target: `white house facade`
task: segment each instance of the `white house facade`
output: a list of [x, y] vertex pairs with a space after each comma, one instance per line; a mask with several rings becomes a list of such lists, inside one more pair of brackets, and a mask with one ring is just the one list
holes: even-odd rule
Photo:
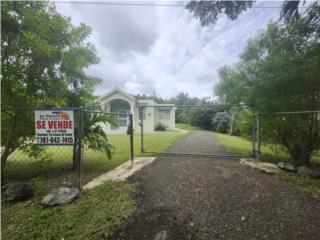
[[[97, 99], [97, 103], [101, 105], [102, 110], [107, 112], [115, 113], [119, 115], [113, 115], [118, 122], [118, 126], [112, 126], [109, 124], [104, 124], [103, 127], [106, 133], [111, 134], [126, 134], [129, 123], [129, 116], [128, 114], [132, 113], [133, 117], [133, 124], [134, 132], [140, 132], [140, 127], [141, 117], [143, 117], [143, 129], [145, 133], [150, 133], [154, 132], [157, 125], [161, 124], [165, 126], [167, 130], [175, 130], [175, 104], [159, 104], [152, 100], [136, 100], [134, 96], [131, 95], [116, 87], [107, 93]], [[143, 107], [144, 111], [141, 111], [141, 107]]]

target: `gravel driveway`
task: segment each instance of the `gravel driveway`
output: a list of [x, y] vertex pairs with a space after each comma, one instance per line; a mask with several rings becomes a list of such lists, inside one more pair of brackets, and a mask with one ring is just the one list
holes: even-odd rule
[[[140, 183], [140, 190], [135, 196], [138, 208], [135, 214], [122, 224], [119, 227], [109, 239], [135, 239], [139, 240], [146, 239], [156, 240], [165, 239], [249, 239], [309, 239], [320, 239], [320, 198], [302, 190], [296, 186], [281, 180], [274, 176], [265, 174], [245, 166], [240, 165], [238, 159], [226, 159], [198, 156], [160, 156], [153, 163], [136, 174], [130, 181], [136, 181]], [[175, 152], [202, 153], [208, 154], [213, 153], [227, 153], [218, 144], [212, 132], [196, 131], [186, 138], [178, 141], [167, 150]]]

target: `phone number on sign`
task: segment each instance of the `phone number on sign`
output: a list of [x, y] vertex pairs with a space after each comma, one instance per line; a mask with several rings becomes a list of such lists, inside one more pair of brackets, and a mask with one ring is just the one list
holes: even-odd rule
[[42, 144], [73, 144], [74, 142], [73, 143], [73, 138], [71, 137], [37, 137], [37, 143]]

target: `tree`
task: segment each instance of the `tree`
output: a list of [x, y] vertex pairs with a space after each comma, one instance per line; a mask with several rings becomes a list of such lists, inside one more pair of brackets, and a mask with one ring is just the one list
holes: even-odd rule
[[[252, 0], [246, 1], [230, 1], [214, 0], [209, 1], [191, 1], [187, 4], [186, 8], [191, 12], [193, 12], [194, 17], [198, 18], [203, 26], [206, 26], [210, 24], [214, 24], [217, 19], [219, 14], [225, 14], [229, 19], [234, 20], [243, 12], [253, 7], [256, 1]], [[280, 18], [287, 22], [293, 21], [299, 19], [300, 14], [299, 11], [299, 5], [301, 4], [305, 5], [305, 1], [297, 1], [285, 0], [282, 5], [282, 9], [281, 11]]]
[[231, 120], [232, 117], [229, 112], [225, 111], [223, 112], [217, 112], [213, 118], [212, 121], [212, 126], [213, 130], [219, 132], [223, 133], [227, 133], [230, 132]]
[[[320, 105], [320, 34], [320, 7], [315, 4], [311, 5], [303, 15], [296, 21], [285, 24], [275, 22], [268, 25], [267, 30], [248, 42], [244, 51], [241, 55], [239, 63], [231, 67], [224, 67], [219, 70], [220, 81], [215, 87], [215, 91], [222, 101], [229, 103], [255, 103], [256, 109], [261, 112], [317, 110]], [[320, 147], [320, 120], [316, 113], [297, 116], [285, 116], [262, 119], [264, 140], [270, 143], [279, 143], [288, 151], [293, 161], [297, 164], [309, 164], [311, 154]]]
[[18, 108], [43, 107], [79, 107], [93, 99], [92, 93], [94, 88], [101, 80], [85, 74], [84, 69], [91, 65], [99, 62], [94, 47], [86, 40], [91, 32], [90, 28], [82, 23], [79, 27], [72, 26], [70, 18], [65, 18], [57, 12], [53, 3], [40, 1], [28, 2], [8, 1], [2, 3], [1, 14], [1, 52], [2, 56], [1, 61], [2, 66], [1, 99], [2, 116], [1, 121], [2, 126], [1, 131], [1, 145], [5, 147], [1, 157], [1, 169], [3, 170], [8, 156], [34, 135], [33, 124], [33, 111], [17, 111]]

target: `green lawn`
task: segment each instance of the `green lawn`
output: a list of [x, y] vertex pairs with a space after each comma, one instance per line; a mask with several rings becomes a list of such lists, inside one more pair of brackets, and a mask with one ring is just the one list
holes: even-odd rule
[[[220, 144], [226, 148], [229, 151], [236, 154], [243, 155], [250, 155], [252, 151], [252, 142], [244, 138], [236, 136], [232, 136], [225, 134], [218, 133], [214, 133], [216, 136]], [[275, 163], [279, 161], [289, 160], [288, 159], [288, 154], [284, 151], [276, 150], [274, 149], [270, 146], [266, 145], [262, 145], [261, 148], [261, 160]], [[316, 164], [320, 164], [320, 158], [319, 153], [318, 153], [313, 156], [312, 157], [312, 163]]]
[[[111, 232], [117, 224], [134, 212], [135, 206], [130, 194], [136, 190], [137, 185], [126, 182], [108, 182], [95, 189], [87, 191], [82, 194], [81, 198], [74, 203], [69, 205], [50, 208], [45, 208], [40, 205], [41, 198], [53, 187], [61, 185], [64, 180], [72, 182], [76, 180], [76, 174], [70, 170], [72, 159], [72, 148], [66, 147], [51, 147], [47, 149], [51, 160], [42, 162], [29, 159], [27, 155], [18, 151], [11, 156], [6, 167], [6, 176], [12, 178], [27, 179], [31, 179], [35, 189], [35, 196], [27, 201], [16, 203], [2, 203], [2, 239], [101, 239], [103, 235]], [[84, 154], [83, 183], [97, 176], [114, 168], [130, 159], [129, 142], [129, 135], [110, 135], [109, 140], [116, 148], [113, 158], [109, 161], [103, 153], [85, 149]], [[166, 131], [145, 135], [145, 147], [146, 151], [162, 152], [169, 146], [177, 140], [187, 135], [188, 133]], [[135, 156], [147, 155], [140, 152], [140, 135], [136, 134], [134, 138], [134, 142]]]
[[[252, 154], [252, 144], [253, 143], [248, 140], [241, 137], [226, 135], [228, 134], [214, 133], [217, 137], [219, 143], [223, 146], [229, 151], [235, 154], [242, 155], [248, 155]], [[261, 159], [266, 161], [273, 162], [277, 162], [281, 160], [285, 160], [287, 158], [287, 154], [284, 152], [275, 152], [272, 148], [268, 146], [262, 145], [261, 148]]]

